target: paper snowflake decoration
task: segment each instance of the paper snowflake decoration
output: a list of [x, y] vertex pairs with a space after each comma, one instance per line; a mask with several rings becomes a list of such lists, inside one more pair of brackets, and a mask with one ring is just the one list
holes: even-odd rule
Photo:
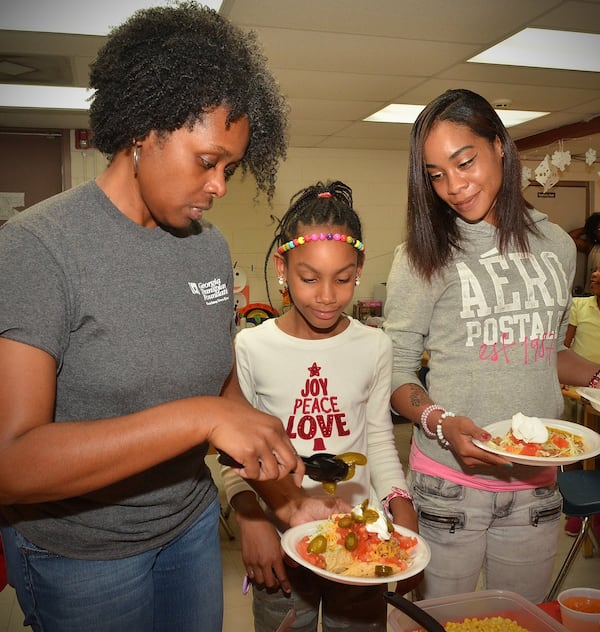
[[585, 161], [588, 166], [590, 166], [595, 162], [597, 157], [597, 153], [596, 150], [590, 147], [586, 152], [585, 155]]
[[521, 181], [521, 189], [523, 190], [529, 186], [530, 185], [530, 181], [532, 178], [532, 169], [526, 166], [522, 166]]
[[551, 161], [552, 165], [558, 167], [562, 171], [564, 171], [565, 167], [571, 164], [571, 155], [570, 151], [557, 150], [553, 153]]
[[543, 191], [546, 192], [552, 188], [559, 180], [556, 167], [551, 166], [549, 155], [547, 153], [544, 159], [535, 170], [536, 181], [543, 186]]
[[535, 169], [535, 178], [537, 182], [543, 185], [546, 180], [550, 176], [551, 172], [550, 158], [547, 153], [545, 157], [542, 161]]

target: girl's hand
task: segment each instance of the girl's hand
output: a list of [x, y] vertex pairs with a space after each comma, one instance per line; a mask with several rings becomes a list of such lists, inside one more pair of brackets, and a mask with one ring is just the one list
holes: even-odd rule
[[235, 513], [236, 520], [239, 526], [241, 535], [242, 557], [248, 579], [258, 585], [263, 585], [270, 589], [280, 588], [287, 593], [292, 592], [286, 572], [282, 554], [279, 535], [275, 527], [266, 516], [255, 494], [249, 491], [244, 491], [235, 495], [230, 501]]
[[512, 462], [505, 458], [488, 452], [476, 446], [471, 440], [476, 439], [486, 443], [492, 436], [486, 431], [476, 425], [470, 418], [462, 416], [446, 417], [442, 424], [443, 435], [449, 443], [449, 447], [465, 466], [469, 467], [482, 466], [498, 466], [508, 468], [512, 467]]
[[329, 518], [332, 514], [339, 513], [348, 513], [353, 509], [347, 502], [336, 496], [323, 495], [321, 496], [305, 496], [297, 504], [295, 509], [291, 515], [289, 521], [289, 526], [294, 526], [316, 520], [324, 520]]
[[408, 529], [414, 532], [418, 533], [418, 517], [411, 500], [399, 497], [390, 500], [389, 508], [392, 518], [393, 523]]
[[275, 527], [266, 517], [262, 519], [255, 519], [251, 520], [237, 519], [240, 527], [242, 548], [242, 558], [249, 580], [258, 585], [263, 585], [272, 591], [280, 588], [286, 593], [291, 593], [291, 587], [285, 569], [284, 557], [281, 548], [279, 535]]

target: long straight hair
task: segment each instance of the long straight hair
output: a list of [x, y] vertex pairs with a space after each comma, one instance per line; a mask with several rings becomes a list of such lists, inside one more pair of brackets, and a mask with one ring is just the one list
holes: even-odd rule
[[500, 252], [506, 252], [511, 245], [523, 252], [529, 252], [528, 234], [537, 234], [537, 228], [532, 224], [527, 209], [532, 207], [524, 198], [521, 189], [521, 164], [517, 149], [493, 107], [481, 96], [468, 90], [456, 89], [447, 91], [429, 103], [416, 120], [411, 131], [408, 176], [408, 202], [407, 217], [408, 227], [407, 252], [409, 260], [419, 274], [428, 281], [449, 264], [455, 252], [462, 249], [460, 232], [456, 212], [435, 193], [425, 164], [424, 151], [425, 142], [434, 125], [440, 121], [449, 121], [467, 127], [475, 134], [493, 144], [498, 137], [503, 151], [503, 175], [494, 210]]

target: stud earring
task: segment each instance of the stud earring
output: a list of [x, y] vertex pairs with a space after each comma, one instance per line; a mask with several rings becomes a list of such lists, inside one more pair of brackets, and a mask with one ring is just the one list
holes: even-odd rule
[[283, 276], [279, 275], [281, 276], [278, 276], [278, 284], [282, 286], [285, 284], [285, 280]]
[[360, 276], [357, 275], [355, 279], [355, 285], [358, 286], [360, 285]]

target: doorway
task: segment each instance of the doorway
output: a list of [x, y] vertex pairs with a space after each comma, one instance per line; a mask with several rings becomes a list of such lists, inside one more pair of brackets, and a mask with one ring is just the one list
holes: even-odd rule
[[0, 215], [0, 224], [16, 213], [21, 211], [70, 187], [69, 130], [20, 130], [0, 129]]

